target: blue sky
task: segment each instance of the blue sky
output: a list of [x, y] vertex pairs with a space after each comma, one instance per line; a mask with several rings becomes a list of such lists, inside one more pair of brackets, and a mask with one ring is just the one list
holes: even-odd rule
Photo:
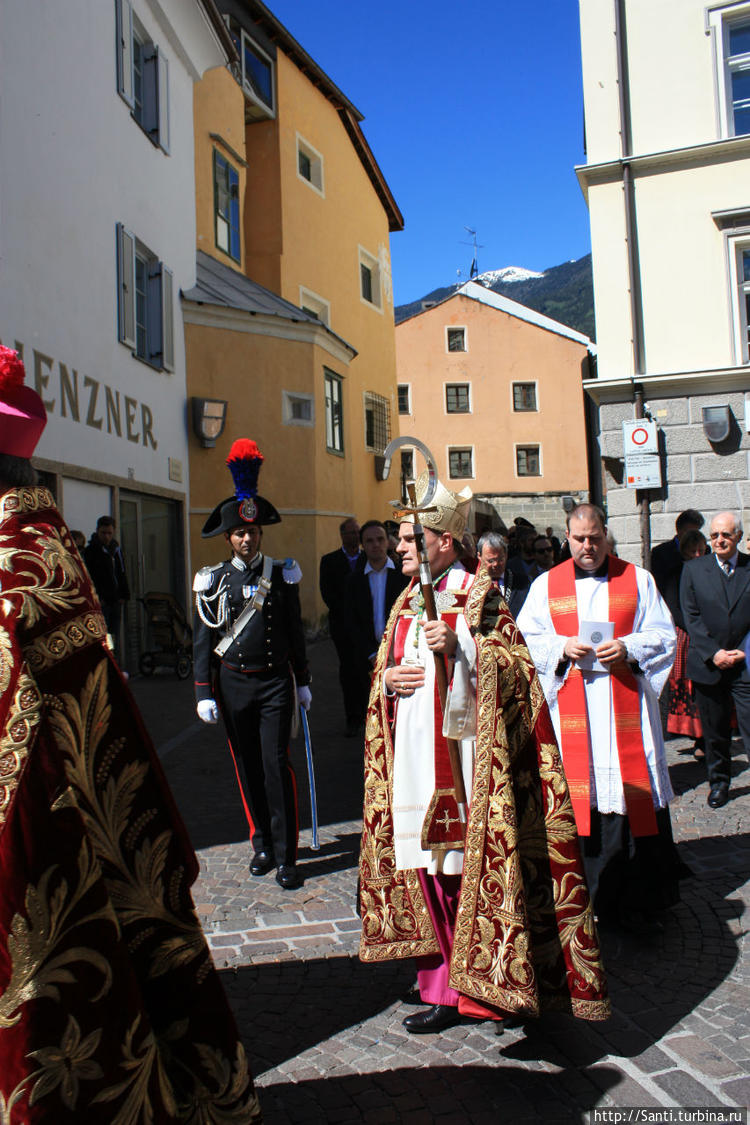
[[537, 0], [535, 4], [498, 0], [464, 0], [462, 5], [444, 0], [380, 0], [379, 5], [351, 0], [265, 0], [273, 12], [364, 115], [363, 129], [405, 218], [405, 230], [390, 237], [396, 304], [414, 300], [437, 286], [467, 279], [472, 257], [466, 226], [478, 231], [480, 271], [514, 265], [537, 270], [585, 255], [590, 249], [588, 213], [572, 167], [584, 161], [578, 6], [576, 0]]

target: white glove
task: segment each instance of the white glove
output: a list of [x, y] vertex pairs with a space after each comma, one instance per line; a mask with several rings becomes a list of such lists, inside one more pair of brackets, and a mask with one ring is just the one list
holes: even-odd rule
[[298, 700], [301, 707], [307, 712], [310, 708], [312, 700], [312, 696], [310, 688], [306, 686], [301, 686], [297, 688]]
[[218, 708], [216, 702], [212, 699], [202, 700], [197, 703], [197, 712], [200, 719], [204, 722], [209, 724], [213, 724], [217, 723], [218, 717]]

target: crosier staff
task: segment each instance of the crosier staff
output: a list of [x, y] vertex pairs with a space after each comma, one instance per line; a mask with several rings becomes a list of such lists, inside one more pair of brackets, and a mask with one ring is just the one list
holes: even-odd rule
[[[447, 738], [446, 743], [453, 789], [438, 788], [425, 817], [422, 832], [422, 847], [437, 849], [463, 848], [465, 811], [467, 803], [459, 748], [456, 739]], [[402, 436], [391, 441], [385, 450], [382, 478], [387, 479], [393, 454], [397, 448], [404, 445], [420, 450], [427, 464], [428, 476], [427, 489], [417, 504], [415, 483], [410, 481], [405, 484], [409, 503], [400, 505], [398, 515], [413, 517], [413, 533], [419, 560], [419, 583], [427, 621], [438, 621], [438, 617], [432, 576], [425, 543], [424, 529], [419, 519], [420, 513], [435, 511], [430, 505], [437, 488], [437, 473], [433, 456], [424, 443], [412, 437]], [[433, 652], [435, 671], [441, 714], [445, 715], [448, 681], [445, 659], [443, 653]], [[440, 826], [437, 836], [434, 827], [436, 823]]]

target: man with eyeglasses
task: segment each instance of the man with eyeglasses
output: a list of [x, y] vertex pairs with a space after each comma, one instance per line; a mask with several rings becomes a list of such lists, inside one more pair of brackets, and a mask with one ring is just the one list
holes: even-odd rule
[[747, 664], [745, 646], [750, 630], [750, 556], [738, 551], [744, 530], [734, 513], [727, 511], [714, 516], [710, 525], [711, 554], [687, 561], [683, 568], [680, 586], [680, 602], [690, 643], [685, 671], [693, 685], [703, 727], [709, 786], [708, 804], [713, 810], [723, 807], [729, 799], [731, 772], [731, 719], [734, 706], [740, 734], [746, 750], [750, 747], [750, 674]]

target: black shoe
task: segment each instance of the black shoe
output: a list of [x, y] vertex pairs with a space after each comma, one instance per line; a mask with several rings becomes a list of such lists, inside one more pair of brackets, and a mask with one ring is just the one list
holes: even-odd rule
[[463, 1018], [460, 1014], [457, 1007], [437, 1004], [425, 1010], [406, 1017], [402, 1022], [408, 1033], [419, 1034], [436, 1033], [463, 1022]]
[[295, 889], [302, 884], [295, 865], [282, 865], [277, 868], [276, 879], [277, 883], [284, 889]]
[[627, 932], [640, 937], [651, 937], [663, 933], [664, 927], [661, 922], [644, 911], [622, 911], [619, 916], [619, 926]]
[[254, 876], [263, 876], [275, 867], [275, 861], [273, 855], [269, 852], [265, 851], [255, 852], [255, 854], [250, 864], [250, 873]]
[[720, 782], [711, 785], [707, 801], [710, 808], [715, 809], [723, 807], [729, 800], [729, 782]]
[[345, 737], [352, 738], [357, 736], [362, 728], [362, 723], [357, 720], [349, 720], [347, 723], [345, 733]]

